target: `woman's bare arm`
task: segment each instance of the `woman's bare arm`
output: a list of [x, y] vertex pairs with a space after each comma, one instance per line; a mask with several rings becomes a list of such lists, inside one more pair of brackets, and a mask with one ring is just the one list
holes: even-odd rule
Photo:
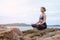
[[36, 23], [41, 24], [42, 24], [46, 22], [46, 15], [44, 13], [44, 19], [42, 20], [38, 19], [40, 20]]

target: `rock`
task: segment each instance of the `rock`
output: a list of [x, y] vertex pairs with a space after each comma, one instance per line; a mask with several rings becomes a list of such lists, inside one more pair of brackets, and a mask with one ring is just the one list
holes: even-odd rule
[[51, 37], [47, 37], [47, 38], [41, 40], [60, 40], [60, 34], [58, 34], [56, 35]]
[[18, 34], [13, 31], [15, 30], [11, 29], [8, 29], [10, 30], [5, 30], [0, 32], [0, 40], [18, 40], [19, 38], [18, 39]]
[[[37, 31], [31, 30], [22, 31], [23, 33], [23, 39], [26, 40], [60, 40], [60, 29], [54, 28], [56, 29], [50, 28], [48, 28], [44, 30], [40, 30], [36, 32]], [[0, 40], [20, 40], [18, 36], [20, 36], [20, 34], [21, 32], [16, 29], [8, 29], [10, 30], [6, 30], [0, 31]]]
[[23, 39], [28, 40], [60, 40], [60, 29], [54, 28], [48, 28], [44, 30], [40, 30], [37, 32], [35, 32], [32, 30], [23, 31], [24, 36], [25, 38]]

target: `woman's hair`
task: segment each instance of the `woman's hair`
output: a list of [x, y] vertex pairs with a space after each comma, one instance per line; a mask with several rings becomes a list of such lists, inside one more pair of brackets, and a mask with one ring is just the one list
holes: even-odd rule
[[46, 10], [46, 8], [44, 7], [40, 7], [44, 9], [45, 12]]

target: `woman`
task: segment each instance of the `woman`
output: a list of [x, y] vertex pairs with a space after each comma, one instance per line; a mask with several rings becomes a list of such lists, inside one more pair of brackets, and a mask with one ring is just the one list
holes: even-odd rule
[[32, 24], [32, 27], [35, 29], [42, 30], [47, 28], [46, 21], [46, 14], [45, 13], [46, 11], [45, 7], [41, 7], [41, 14], [39, 20], [36, 24]]

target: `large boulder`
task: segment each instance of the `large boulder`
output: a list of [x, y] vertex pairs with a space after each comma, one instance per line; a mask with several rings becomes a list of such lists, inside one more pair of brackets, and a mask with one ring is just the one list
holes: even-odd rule
[[0, 32], [0, 40], [18, 40], [19, 39], [17, 34], [11, 29], [7, 30], [4, 30]]

